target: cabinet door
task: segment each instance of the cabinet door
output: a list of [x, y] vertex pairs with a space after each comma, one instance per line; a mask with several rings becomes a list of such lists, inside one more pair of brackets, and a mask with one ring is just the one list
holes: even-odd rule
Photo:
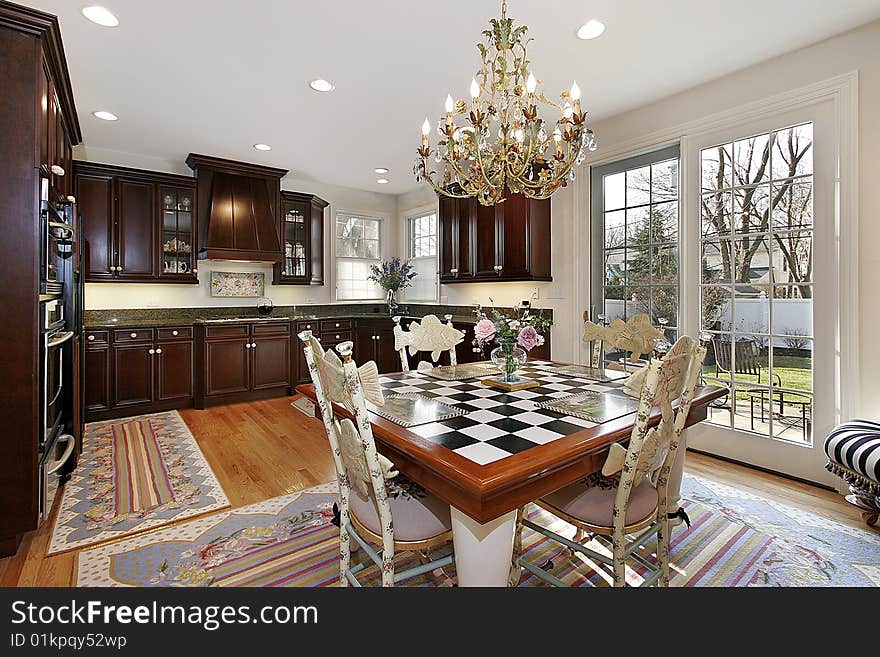
[[52, 82], [44, 63], [38, 81], [39, 87], [38, 91], [40, 100], [39, 129], [40, 133], [40, 164], [42, 169], [47, 173], [50, 165], [50, 131], [49, 120], [51, 115], [50, 106], [50, 95], [52, 87]]
[[282, 337], [256, 337], [252, 339], [251, 357], [253, 362], [252, 375], [252, 389], [257, 390], [289, 385], [290, 336], [286, 335]]
[[115, 266], [114, 249], [115, 251], [113, 207], [114, 203], [113, 178], [104, 176], [78, 175], [76, 182], [77, 211], [82, 218], [81, 227], [85, 248], [84, 254], [85, 280], [94, 282], [112, 278], [114, 273], [109, 267]]
[[358, 365], [371, 360], [375, 360], [375, 356], [376, 342], [374, 337], [377, 333], [374, 326], [369, 323], [359, 322], [355, 324], [354, 335], [354, 358]]
[[84, 351], [84, 406], [86, 413], [105, 411], [110, 409], [112, 404], [111, 398], [110, 357], [110, 347], [88, 348]]
[[528, 217], [528, 199], [521, 194], [510, 194], [504, 203], [499, 205], [501, 226], [499, 232], [499, 254], [498, 263], [502, 266], [501, 277], [515, 276], [520, 277], [529, 274], [529, 249], [530, 241]]
[[324, 242], [323, 238], [324, 226], [324, 206], [313, 201], [311, 205], [311, 217], [309, 230], [311, 269], [311, 284], [318, 285], [324, 285]]
[[143, 280], [155, 278], [157, 273], [156, 224], [155, 198], [156, 194], [155, 184], [121, 178], [117, 180], [118, 190], [117, 237], [118, 241], [117, 252], [117, 278], [129, 280]]
[[394, 343], [393, 328], [387, 328], [375, 329], [374, 333], [376, 337], [375, 344], [374, 358], [380, 373], [391, 373], [401, 371], [402, 367], [399, 354], [394, 348]]
[[457, 231], [457, 223], [458, 199], [440, 195], [439, 200], [438, 227], [439, 235], [438, 243], [439, 247], [438, 258], [440, 278], [444, 280], [456, 278], [454, 270], [458, 268], [458, 256], [456, 235]]
[[206, 341], [205, 346], [205, 395], [212, 395], [241, 392], [247, 392], [250, 388], [250, 350], [247, 346], [250, 342], [250, 337], [244, 339], [221, 341]]
[[113, 406], [120, 407], [153, 402], [154, 354], [149, 353], [154, 350], [152, 344], [148, 343], [131, 345], [125, 344], [112, 346], [113, 357], [114, 387]]
[[458, 280], [473, 278], [475, 267], [475, 242], [474, 231], [476, 224], [476, 217], [478, 209], [478, 203], [472, 199], [464, 200], [459, 198], [459, 210], [455, 227], [456, 251], [456, 266], [459, 270], [457, 276]]
[[159, 259], [158, 277], [171, 282], [197, 282], [196, 265], [196, 231], [194, 220], [196, 215], [194, 207], [195, 193], [194, 188], [188, 188], [158, 185], [158, 223], [160, 228]]
[[167, 343], [159, 343], [156, 348], [156, 400], [161, 402], [178, 399], [187, 399], [193, 397], [193, 344], [190, 340], [181, 342]]
[[475, 276], [483, 278], [497, 277], [498, 273], [495, 268], [500, 262], [498, 256], [498, 244], [499, 240], [498, 231], [499, 206], [482, 206], [474, 199], [468, 199], [468, 203], [474, 206], [475, 222]]

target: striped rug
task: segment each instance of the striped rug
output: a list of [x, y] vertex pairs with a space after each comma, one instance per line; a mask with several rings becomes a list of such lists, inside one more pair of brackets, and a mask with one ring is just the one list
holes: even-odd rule
[[[78, 586], [335, 586], [338, 582], [338, 529], [330, 523], [336, 485], [328, 484], [81, 552], [78, 565]], [[858, 530], [703, 479], [687, 476], [683, 485], [684, 505], [692, 521], [692, 528], [677, 527], [671, 540], [672, 586], [880, 586], [880, 535], [867, 530]], [[610, 574], [582, 555], [572, 556], [567, 549], [527, 529], [524, 535], [524, 556], [573, 586], [610, 586]], [[573, 536], [574, 528], [531, 506], [529, 518], [564, 535]], [[416, 586], [446, 586], [455, 575], [454, 566], [408, 582]], [[381, 578], [372, 566], [358, 576], [365, 585], [377, 585]], [[539, 579], [524, 570], [519, 586], [545, 586]], [[395, 563], [400, 571], [417, 563], [414, 555], [400, 555]], [[640, 584], [644, 569], [627, 570], [629, 584]], [[595, 539], [589, 547], [610, 555], [608, 546]], [[649, 545], [644, 555], [653, 560]]]
[[64, 485], [47, 554], [52, 554], [125, 537], [230, 506], [220, 484], [179, 413], [172, 411], [163, 413], [86, 424], [83, 451], [69, 481]]
[[112, 425], [112, 445], [114, 497], [114, 509], [116, 515], [135, 513], [174, 501], [174, 495], [153, 425], [149, 420], [135, 420]]

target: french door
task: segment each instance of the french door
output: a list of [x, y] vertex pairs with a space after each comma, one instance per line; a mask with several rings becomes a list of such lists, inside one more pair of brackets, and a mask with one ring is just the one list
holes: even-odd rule
[[705, 383], [727, 387], [731, 392], [710, 408], [709, 419], [689, 431], [688, 446], [814, 482], [833, 483], [825, 469], [821, 442], [838, 417], [839, 381], [836, 351], [838, 300], [835, 234], [837, 175], [837, 138], [834, 132], [833, 105], [828, 102], [708, 133], [688, 136], [682, 142], [683, 207], [682, 312], [685, 333], [702, 336], [709, 344], [704, 371]]

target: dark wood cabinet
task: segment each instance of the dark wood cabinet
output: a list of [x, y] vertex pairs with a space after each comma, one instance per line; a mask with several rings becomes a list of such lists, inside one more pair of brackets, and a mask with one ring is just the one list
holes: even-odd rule
[[76, 161], [74, 165], [76, 195], [85, 245], [85, 281], [92, 282], [198, 283], [195, 263], [195, 180], [187, 177], [86, 162]]
[[274, 284], [324, 285], [323, 248], [324, 210], [329, 204], [317, 196], [295, 192], [281, 191], [282, 226], [282, 249], [284, 253], [284, 259], [274, 266]]
[[127, 327], [112, 330], [88, 329], [84, 332], [84, 407], [86, 422], [188, 407], [193, 404], [193, 354], [192, 327], [147, 328]]
[[376, 362], [379, 373], [399, 372], [402, 368], [399, 355], [394, 348], [393, 321], [389, 319], [358, 319], [355, 324], [354, 337], [355, 348], [354, 355], [355, 359], [358, 364], [372, 360]]
[[215, 404], [232, 403], [287, 394], [291, 386], [291, 357], [290, 353], [291, 331], [289, 322], [270, 322], [266, 323], [196, 326], [198, 356], [196, 367], [201, 374], [202, 385], [196, 390], [196, 408], [204, 408]]
[[458, 199], [439, 197], [439, 247], [440, 279], [442, 283], [508, 281], [551, 281], [550, 200], [537, 200], [529, 199], [520, 194], [506, 194], [504, 202], [491, 206], [480, 205], [474, 198]]

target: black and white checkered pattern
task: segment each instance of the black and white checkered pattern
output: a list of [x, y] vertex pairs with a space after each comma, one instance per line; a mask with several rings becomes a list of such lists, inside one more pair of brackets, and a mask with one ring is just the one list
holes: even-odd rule
[[529, 361], [517, 376], [540, 380], [541, 386], [524, 390], [509, 392], [486, 386], [478, 379], [463, 381], [439, 380], [418, 372], [381, 377], [380, 382], [385, 394], [417, 393], [468, 411], [466, 415], [407, 429], [427, 440], [443, 446], [479, 464], [487, 464], [593, 426], [597, 423], [538, 407], [537, 403], [565, 397], [587, 390], [620, 394], [621, 381], [601, 384], [569, 373], [560, 372], [558, 366], [545, 361]]

